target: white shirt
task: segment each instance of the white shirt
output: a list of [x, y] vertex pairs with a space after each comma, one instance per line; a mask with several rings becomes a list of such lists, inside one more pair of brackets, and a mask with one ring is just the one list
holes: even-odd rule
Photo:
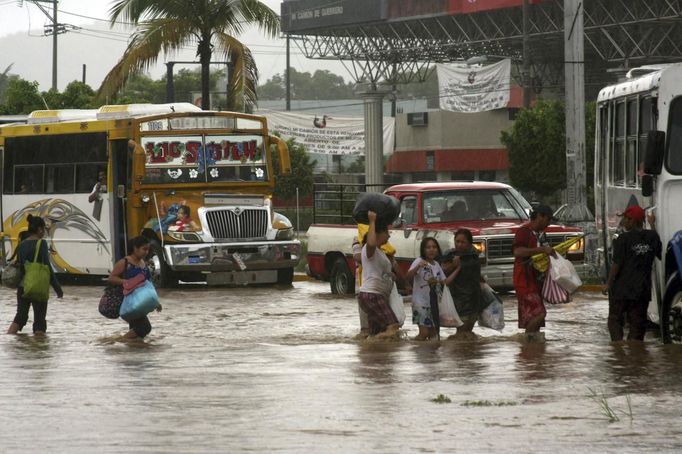
[[393, 287], [393, 278], [391, 262], [386, 255], [380, 248], [376, 247], [372, 258], [368, 257], [366, 252], [367, 246], [363, 246], [361, 255], [362, 259], [362, 284], [360, 288], [360, 292], [373, 293], [384, 295], [387, 299], [389, 297]]
[[[428, 280], [436, 278], [439, 282], [445, 279], [445, 275], [440, 265], [434, 261], [434, 263], [419, 269], [415, 275], [413, 282], [412, 297], [412, 303], [421, 307], [430, 307], [430, 288]], [[410, 270], [411, 270], [417, 267], [424, 259], [417, 257], [410, 266]]]

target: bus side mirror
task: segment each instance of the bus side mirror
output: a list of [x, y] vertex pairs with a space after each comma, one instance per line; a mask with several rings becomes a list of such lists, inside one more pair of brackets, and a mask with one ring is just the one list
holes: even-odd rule
[[134, 144], [129, 143], [129, 145], [133, 150], [132, 165], [133, 163], [133, 177], [135, 181], [140, 182], [144, 180], [145, 174], [146, 155], [144, 149], [138, 144], [133, 142]]
[[642, 195], [646, 197], [652, 196], [654, 191], [654, 176], [646, 174], [641, 177], [641, 185]]
[[644, 159], [644, 173], [652, 175], [659, 175], [662, 171], [665, 143], [665, 132], [661, 131], [651, 131], [647, 133], [647, 141]]
[[269, 138], [271, 142], [277, 145], [279, 161], [279, 171], [280, 175], [287, 176], [291, 174], [291, 164], [288, 147], [285, 141], [279, 137], [275, 136], [270, 136]]

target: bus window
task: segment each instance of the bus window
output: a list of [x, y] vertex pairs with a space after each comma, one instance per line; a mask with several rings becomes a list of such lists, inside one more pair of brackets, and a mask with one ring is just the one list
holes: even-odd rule
[[670, 173], [678, 175], [682, 174], [682, 98], [678, 97], [673, 102], [670, 109], [670, 128], [668, 149], [667, 156], [667, 167]]
[[647, 144], [647, 133], [653, 129], [653, 107], [652, 98], [648, 97], [641, 99], [639, 118], [639, 128], [638, 132], [639, 136], [638, 141], [637, 166], [637, 186], [640, 186], [641, 179], [640, 168], [643, 164], [643, 159]]
[[76, 193], [91, 193], [98, 180], [98, 175], [100, 171], [106, 171], [107, 165], [106, 161], [101, 163], [83, 164], [76, 164]]
[[620, 102], [616, 104], [614, 126], [613, 131], [614, 133], [611, 152], [610, 169], [611, 183], [616, 186], [623, 186], [625, 182], [625, 122], [625, 102]]
[[14, 183], [15, 193], [27, 193], [32, 194], [44, 192], [43, 183], [43, 165], [18, 165], [14, 167]]
[[596, 174], [597, 184], [602, 185], [604, 182], [604, 162], [606, 154], [609, 148], [608, 145], [609, 137], [608, 120], [609, 112], [606, 106], [600, 107], [598, 112], [600, 129], [599, 141], [597, 153], [595, 157], [596, 166]]
[[47, 166], [45, 172], [46, 173], [45, 192], [49, 194], [59, 194], [74, 193], [74, 164], [63, 164], [61, 165], [55, 165]]

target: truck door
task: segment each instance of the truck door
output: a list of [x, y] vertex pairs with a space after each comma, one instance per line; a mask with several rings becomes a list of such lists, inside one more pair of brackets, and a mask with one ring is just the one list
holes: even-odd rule
[[390, 242], [396, 249], [396, 258], [406, 271], [409, 265], [419, 253], [419, 246], [416, 239], [418, 233], [417, 228], [419, 219], [418, 208], [418, 198], [416, 194], [404, 194], [398, 196], [401, 203], [401, 210], [400, 217], [403, 222], [392, 229]]

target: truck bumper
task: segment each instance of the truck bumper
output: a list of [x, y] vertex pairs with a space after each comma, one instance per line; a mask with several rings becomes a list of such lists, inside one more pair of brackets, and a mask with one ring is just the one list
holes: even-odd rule
[[268, 283], [277, 281], [277, 270], [296, 267], [300, 259], [300, 241], [278, 241], [258, 242], [179, 244], [165, 245], [164, 250], [168, 266], [175, 272], [198, 272], [208, 274], [207, 279], [210, 283], [238, 283]]
[[[496, 290], [511, 290], [514, 288], [513, 279], [513, 264], [491, 264], [486, 266], [482, 267], [481, 272], [488, 284]], [[590, 277], [591, 270], [588, 264], [577, 262], [572, 262], [579, 276], [584, 280]]]

